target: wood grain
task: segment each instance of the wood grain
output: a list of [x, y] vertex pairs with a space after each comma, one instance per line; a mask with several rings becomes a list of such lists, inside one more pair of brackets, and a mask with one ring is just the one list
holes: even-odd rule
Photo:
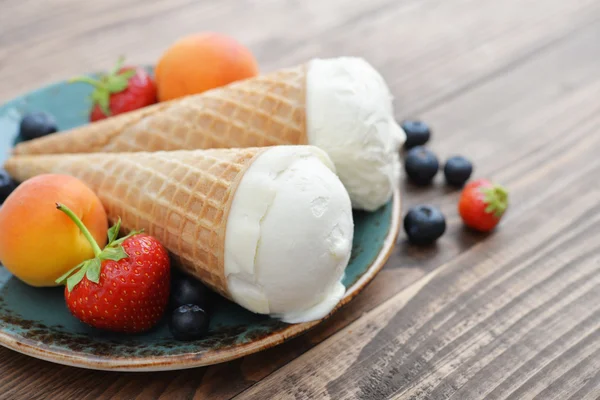
[[79, 2], [74, 0], [50, 0], [42, 5], [32, 0], [2, 0], [0, 16], [0, 100], [46, 83], [88, 71], [109, 68], [118, 54], [126, 54], [131, 62], [152, 63], [175, 38], [197, 30], [219, 30], [233, 35], [254, 50], [264, 71], [301, 62], [311, 57], [347, 54], [364, 56], [384, 74], [396, 98], [397, 116], [420, 115], [435, 127], [432, 147], [442, 159], [459, 152], [474, 160], [477, 174], [499, 180], [512, 190], [512, 207], [499, 232], [486, 238], [463, 229], [455, 210], [458, 193], [443, 187], [441, 176], [433, 188], [422, 190], [403, 183], [405, 207], [426, 201], [440, 206], [449, 219], [448, 232], [434, 248], [415, 248], [402, 240], [389, 263], [367, 290], [330, 320], [308, 334], [270, 350], [222, 365], [186, 371], [148, 374], [125, 374], [85, 371], [46, 363], [0, 348], [0, 398], [15, 399], [170, 399], [281, 398], [495, 398], [599, 398], [597, 294], [597, 206], [600, 194], [594, 177], [598, 172], [600, 92], [598, 38], [600, 34], [600, 0], [406, 0], [206, 1], [188, 0]]

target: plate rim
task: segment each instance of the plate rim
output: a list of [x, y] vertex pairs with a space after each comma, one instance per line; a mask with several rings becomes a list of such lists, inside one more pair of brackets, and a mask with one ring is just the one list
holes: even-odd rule
[[[400, 191], [397, 187], [393, 193], [390, 227], [383, 242], [381, 249], [367, 270], [347, 291], [342, 299], [330, 314], [320, 320], [290, 325], [275, 334], [269, 335], [261, 339], [237, 346], [205, 352], [200, 354], [194, 353], [136, 358], [116, 358], [112, 356], [99, 356], [85, 355], [71, 350], [53, 349], [41, 342], [25, 338], [19, 338], [6, 332], [0, 331], [0, 345], [28, 356], [63, 365], [86, 369], [108, 371], [133, 372], [152, 372], [187, 369], [212, 365], [229, 361], [256, 353], [278, 345], [305, 332], [322, 323], [334, 313], [354, 299], [374, 278], [383, 267], [391, 255], [397, 241], [400, 229], [401, 199]], [[43, 349], [40, 345], [48, 347]]]

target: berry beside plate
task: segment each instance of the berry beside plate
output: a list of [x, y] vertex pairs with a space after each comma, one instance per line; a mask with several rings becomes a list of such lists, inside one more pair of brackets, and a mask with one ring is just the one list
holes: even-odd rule
[[502, 218], [508, 207], [509, 203], [507, 190], [501, 186], [484, 179], [480, 179], [472, 182], [465, 186], [460, 198], [458, 206], [459, 213], [464, 223], [469, 227], [478, 231], [484, 232], [488, 232], [494, 229], [498, 224]]

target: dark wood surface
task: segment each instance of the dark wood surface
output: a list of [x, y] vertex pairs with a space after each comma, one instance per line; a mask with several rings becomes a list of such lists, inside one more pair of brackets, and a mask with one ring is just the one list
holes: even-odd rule
[[475, 161], [475, 175], [500, 181], [511, 190], [511, 208], [497, 233], [482, 236], [463, 229], [456, 213], [457, 192], [446, 189], [440, 176], [432, 189], [418, 190], [403, 183], [404, 208], [423, 202], [439, 205], [448, 217], [449, 230], [436, 246], [423, 249], [407, 245], [403, 235], [387, 266], [361, 295], [327, 322], [307, 334], [268, 351], [225, 364], [185, 371], [131, 374], [89, 371], [59, 366], [0, 349], [0, 399], [323, 399], [586, 399], [600, 399], [600, 113], [600, 0], [320, 0], [254, 1], [144, 0], [83, 2], [75, 0], [1, 0], [0, 13], [0, 101], [52, 81], [88, 71], [108, 68], [119, 54], [126, 54], [131, 62], [151, 64], [172, 41], [185, 33], [213, 29], [231, 34], [254, 50], [264, 72], [322, 56], [362, 55], [380, 70], [396, 95], [396, 117], [416, 116], [426, 120], [436, 128], [431, 145], [442, 159], [459, 152]]

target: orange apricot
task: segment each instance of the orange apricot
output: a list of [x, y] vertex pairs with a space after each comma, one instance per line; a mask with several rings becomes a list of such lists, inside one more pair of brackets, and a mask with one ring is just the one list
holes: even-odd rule
[[99, 199], [93, 191], [81, 181], [73, 177], [64, 175], [47, 174], [35, 177], [24, 182], [15, 189], [0, 208], [0, 261], [11, 273], [24, 282], [33, 286], [56, 286], [55, 280], [79, 263], [94, 256], [93, 249], [75, 224], [62, 212], [56, 209], [57, 202], [67, 205], [81, 220], [101, 247], [106, 244], [108, 224], [106, 213]]
[[235, 81], [255, 77], [259, 71], [257, 62], [250, 50], [232, 38], [221, 34], [208, 32], [196, 34], [182, 38], [174, 43], [162, 56], [157, 64], [155, 71], [155, 77], [159, 100], [164, 101], [199, 93], [218, 87], [223, 86]]

